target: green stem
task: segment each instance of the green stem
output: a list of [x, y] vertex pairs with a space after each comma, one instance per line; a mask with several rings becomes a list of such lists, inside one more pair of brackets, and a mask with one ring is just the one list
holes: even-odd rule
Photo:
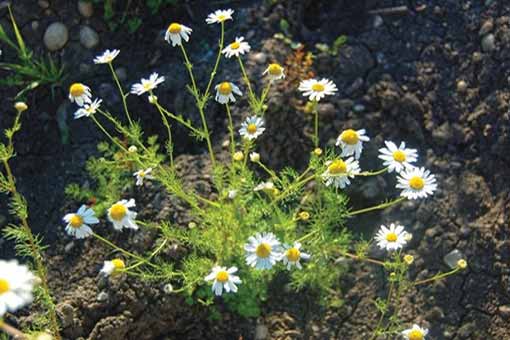
[[234, 128], [231, 113], [230, 107], [228, 103], [225, 104], [226, 108], [227, 115], [228, 121], [228, 128], [230, 136], [230, 146], [231, 156], [232, 158], [235, 152], [235, 145], [234, 132]]
[[209, 81], [205, 91], [202, 97], [202, 101], [206, 101], [214, 79], [221, 59], [221, 53], [223, 49], [224, 41], [224, 22], [221, 22], [221, 32], [219, 44], [219, 48], [217, 56], [214, 67], [211, 73]]
[[106, 244], [112, 248], [122, 253], [127, 256], [131, 257], [138, 260], [139, 261], [146, 262], [151, 266], [155, 268], [159, 267], [147, 261], [144, 258], [138, 255], [132, 253], [116, 245], [110, 241], [103, 237], [95, 233], [91, 234], [97, 239]]
[[413, 285], [415, 286], [438, 280], [439, 280], [454, 274], [461, 270], [461, 268], [460, 267], [456, 267], [456, 268], [448, 272], [438, 274], [430, 278], [414, 282]]
[[129, 267], [125, 268], [126, 271], [128, 271], [137, 267], [149, 261], [161, 251], [168, 241], [168, 239], [165, 239], [158, 247], [158, 248], [151, 253], [147, 259], [144, 259], [144, 261], [141, 261]]
[[[158, 109], [159, 112], [164, 125], [165, 125], [167, 131], [168, 139], [168, 152], [170, 160], [170, 164], [172, 167], [174, 166], [173, 151], [172, 134], [170, 125], [165, 115], [162, 111]], [[151, 90], [149, 95], [153, 96], [153, 94]]]
[[115, 70], [112, 64], [112, 62], [109, 62], [108, 64], [111, 71], [116, 84], [118, 88], [121, 95], [124, 109], [127, 118], [129, 122], [129, 125], [132, 126], [133, 124], [128, 108], [126, 100], [126, 96], [121, 85]]
[[362, 257], [352, 254], [346, 252], [341, 254], [343, 255], [341, 256], [348, 257], [355, 260], [364, 261], [379, 265], [384, 266], [385, 266], [385, 263], [381, 261], [373, 259]]
[[260, 166], [271, 178], [275, 178], [277, 177], [274, 171], [273, 171], [263, 164], [263, 163], [259, 161], [255, 163]]
[[319, 121], [318, 106], [316, 101], [314, 101], [313, 109], [314, 119], [314, 137], [313, 139], [315, 148], [319, 147]]
[[352, 216], [372, 211], [377, 210], [384, 209], [391, 206], [399, 203], [405, 200], [405, 197], [399, 197], [399, 198], [389, 202], [384, 203], [374, 206], [358, 210], [352, 211], [347, 214], [347, 216]]
[[161, 113], [162, 112], [182, 125], [190, 130], [197, 135], [202, 136], [204, 135], [204, 133], [191, 125], [191, 124], [183, 119], [183, 118], [172, 113], [167, 110], [160, 105], [159, 102], [156, 102], [155, 105], [160, 112]]
[[356, 176], [376, 176], [385, 173], [388, 169], [388, 167], [387, 167], [380, 170], [371, 172], [368, 171], [359, 173], [360, 174], [356, 174]]
[[[260, 106], [258, 101], [257, 100], [252, 88], [251, 83], [248, 76], [241, 58], [238, 56], [237, 58], [239, 63], [243, 78], [244, 81], [248, 89], [250, 100], [251, 103], [256, 104], [258, 105], [256, 106]], [[255, 112], [256, 115], [260, 112]], [[259, 108], [254, 108], [257, 109]]]
[[91, 115], [90, 117], [105, 135], [115, 144], [121, 149], [126, 152], [128, 152], [128, 151], [123, 145], [119, 143], [117, 139], [116, 139], [112, 136], [106, 130], [99, 122], [94, 115]]

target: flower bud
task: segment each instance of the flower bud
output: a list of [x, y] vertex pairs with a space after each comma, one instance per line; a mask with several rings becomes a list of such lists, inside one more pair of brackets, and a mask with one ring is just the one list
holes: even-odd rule
[[19, 112], [17, 113], [22, 113], [22, 112], [27, 110], [28, 108], [27, 104], [24, 102], [17, 102], [14, 104], [14, 108]]
[[256, 163], [260, 161], [260, 154], [256, 152], [252, 152], [251, 154], [250, 152], [250, 158], [251, 162], [252, 162]]

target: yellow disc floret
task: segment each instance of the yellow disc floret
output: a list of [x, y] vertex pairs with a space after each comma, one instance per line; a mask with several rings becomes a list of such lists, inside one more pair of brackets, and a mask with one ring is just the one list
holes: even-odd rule
[[246, 130], [247, 128], [247, 131], [251, 134], [255, 134], [257, 131], [257, 125], [253, 123], [249, 123], [251, 124], [248, 124]]
[[325, 90], [325, 86], [319, 83], [316, 83], [312, 85], [312, 90], [316, 92], [323, 92]]
[[300, 258], [300, 250], [294, 247], [289, 249], [286, 252], [286, 256], [289, 261], [293, 262], [297, 262]]
[[230, 44], [230, 48], [235, 50], [239, 49], [241, 45], [240, 42], [236, 41]]
[[69, 224], [74, 228], [80, 228], [83, 224], [84, 222], [83, 217], [77, 214], [73, 214], [73, 215], [69, 220]]
[[10, 286], [8, 281], [5, 279], [1, 279], [0, 277], [0, 295], [1, 295], [8, 292], [10, 290]]
[[397, 241], [398, 237], [396, 233], [392, 232], [391, 232], [386, 235], [386, 240], [389, 242], [393, 242]]
[[227, 95], [231, 94], [232, 90], [232, 85], [228, 82], [222, 82], [218, 88], [218, 91], [223, 95]]
[[358, 143], [359, 139], [358, 133], [354, 130], [352, 129], [348, 129], [344, 131], [343, 131], [340, 137], [343, 142], [349, 145], [354, 145]]
[[115, 271], [123, 270], [125, 268], [125, 264], [123, 260], [119, 259], [113, 259], [111, 262], [115, 269]]
[[224, 283], [228, 281], [229, 277], [229, 275], [227, 271], [219, 271], [216, 275], [216, 280], [219, 282]]
[[397, 151], [393, 152], [393, 156], [394, 160], [400, 163], [404, 162], [406, 159], [406, 155], [403, 151], [399, 150], [395, 150]]
[[126, 215], [127, 213], [127, 209], [123, 204], [117, 203], [116, 202], [110, 209], [110, 215], [113, 220], [119, 221], [123, 219]]
[[280, 76], [282, 72], [282, 68], [279, 64], [273, 63], [269, 65], [268, 69], [268, 73], [271, 75], [276, 76]]
[[171, 34], [176, 34], [180, 33], [181, 29], [182, 28], [180, 24], [176, 23], [171, 23], [168, 28], [168, 32], [173, 33]]
[[72, 97], [78, 97], [82, 96], [85, 93], [85, 89], [86, 90], [84, 85], [80, 83], [75, 83], [70, 86], [69, 91]]
[[267, 243], [262, 243], [258, 245], [256, 249], [256, 255], [261, 258], [265, 258], [269, 257], [272, 248], [270, 247], [272, 246]]
[[417, 329], [414, 329], [410, 331], [408, 335], [409, 340], [422, 340], [424, 339], [423, 332]]
[[346, 163], [342, 160], [335, 160], [329, 165], [328, 169], [329, 173], [335, 175], [335, 174], [339, 174], [346, 173], [347, 171], [347, 167]]
[[422, 190], [425, 184], [424, 179], [418, 176], [413, 176], [409, 181], [409, 185], [412, 189], [417, 190]]

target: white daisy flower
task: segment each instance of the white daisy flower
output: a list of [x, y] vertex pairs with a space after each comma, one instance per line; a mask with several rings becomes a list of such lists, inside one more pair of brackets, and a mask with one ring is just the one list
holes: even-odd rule
[[137, 230], [138, 226], [135, 221], [137, 214], [136, 212], [129, 210], [129, 208], [136, 207], [134, 198], [129, 200], [123, 200], [119, 201], [111, 206], [108, 210], [108, 217], [109, 221], [113, 223], [113, 228], [120, 231], [124, 228], [127, 228]]
[[259, 136], [265, 131], [264, 124], [264, 119], [260, 117], [252, 116], [253, 117], [249, 117], [243, 122], [239, 131], [240, 135], [245, 138], [249, 140], [251, 140], [255, 139]]
[[342, 132], [337, 138], [336, 145], [341, 147], [342, 149], [341, 157], [346, 157], [354, 154], [356, 159], [360, 158], [363, 147], [363, 142], [367, 142], [371, 139], [365, 135], [366, 131], [363, 129], [359, 130], [347, 129]]
[[168, 27], [165, 35], [165, 39], [167, 42], [172, 44], [173, 45], [171, 46], [182, 45], [182, 40], [187, 41], [185, 42], [189, 41], [189, 37], [192, 31], [192, 29], [184, 25], [177, 23], [171, 23]]
[[119, 50], [115, 49], [110, 51], [108, 48], [103, 54], [98, 56], [94, 59], [94, 63], [97, 64], [103, 64], [110, 63], [117, 57], [120, 52]]
[[415, 324], [414, 324], [412, 328], [402, 331], [402, 336], [407, 340], [424, 340], [428, 333], [428, 329], [424, 328], [421, 327]]
[[29, 270], [27, 266], [18, 264], [18, 262], [13, 260], [10, 261], [0, 260], [0, 319], [7, 312], [15, 312], [19, 309], [31, 303], [33, 299], [32, 291], [36, 278]]
[[320, 81], [315, 79], [310, 79], [301, 81], [298, 90], [304, 93], [302, 95], [309, 97], [309, 101], [319, 101], [327, 95], [333, 95], [337, 92], [337, 88], [335, 84], [330, 80], [323, 77]]
[[233, 56], [238, 57], [250, 51], [250, 45], [246, 42], [244, 41], [244, 37], [236, 37], [235, 41], [230, 44], [222, 50], [222, 53], [225, 54], [225, 57], [230, 58]]
[[99, 222], [93, 210], [85, 205], [82, 205], [76, 213], [71, 213], [64, 215], [63, 219], [67, 224], [66, 228], [66, 232], [70, 235], [75, 237], [78, 239], [82, 239], [92, 235], [93, 232], [89, 225], [92, 224], [98, 224]]
[[119, 273], [126, 268], [124, 261], [121, 259], [114, 259], [110, 261], [104, 261], [103, 267], [100, 271], [103, 275], [108, 276], [114, 275]]
[[102, 100], [97, 98], [95, 100], [90, 103], [86, 103], [74, 113], [74, 119], [78, 119], [84, 117], [88, 117], [91, 115], [96, 113], [96, 112], [99, 108], [102, 102]]
[[273, 64], [269, 64], [269, 65], [263, 73], [263, 76], [267, 74], [270, 79], [273, 80], [279, 80], [285, 78], [284, 69], [283, 67], [276, 63], [271, 63]]
[[276, 262], [280, 260], [282, 256], [280, 243], [273, 233], [257, 233], [256, 235], [249, 238], [249, 241], [244, 248], [247, 252], [246, 257], [246, 263], [250, 266], [259, 269], [270, 269]]
[[331, 161], [326, 162], [327, 168], [325, 172], [321, 176], [325, 182], [325, 185], [328, 186], [333, 185], [334, 187], [343, 189], [344, 188], [351, 183], [349, 178], [353, 178], [360, 173], [360, 169], [358, 161], [354, 160], [355, 159], [351, 157], [345, 160], [338, 159]]
[[274, 191], [275, 187], [274, 188], [274, 183], [270, 181], [266, 181], [268, 182], [263, 182], [257, 185], [253, 190], [256, 191], [263, 191], [272, 193]]
[[379, 230], [375, 237], [378, 245], [381, 249], [385, 249], [388, 251], [397, 250], [403, 247], [407, 243], [406, 236], [407, 232], [404, 231], [404, 226], [396, 225], [392, 223], [388, 228], [382, 224]]
[[383, 165], [388, 168], [388, 172], [392, 172], [395, 171], [399, 173], [406, 168], [411, 168], [414, 166], [410, 163], [416, 162], [418, 155], [416, 149], [410, 149], [405, 147], [405, 142], [402, 142], [398, 148], [396, 144], [390, 141], [385, 141], [386, 148], [379, 149], [380, 155], [377, 157], [384, 161]]
[[401, 172], [397, 178], [398, 182], [395, 188], [402, 189], [401, 196], [411, 199], [424, 198], [432, 194], [437, 189], [437, 185], [435, 176], [430, 173], [430, 171], [423, 168], [413, 167], [415, 168], [408, 168]]
[[250, 152], [249, 158], [250, 156], [250, 161], [255, 163], [260, 162], [260, 154], [256, 152], [252, 152], [251, 154]]
[[302, 270], [302, 266], [300, 262], [301, 259], [308, 260], [311, 256], [308, 254], [301, 251], [301, 243], [295, 241], [292, 246], [288, 245], [284, 245], [284, 251], [282, 259], [283, 259], [283, 263], [289, 271], [293, 265]]
[[151, 175], [149, 174], [152, 172], [152, 168], [148, 168], [144, 170], [138, 170], [137, 172], [133, 173], [133, 176], [136, 177], [136, 185], [138, 186], [142, 186], [143, 184], [144, 179], [146, 179], [151, 180], [155, 178]]
[[242, 95], [242, 93], [238, 87], [234, 84], [230, 82], [223, 82], [215, 86], [216, 91], [216, 95], [215, 100], [220, 103], [223, 104], [236, 101], [234, 96], [233, 93], [234, 93], [240, 96]]
[[69, 98], [71, 102], [76, 102], [77, 106], [82, 106], [86, 103], [90, 103], [91, 101], [91, 95], [92, 97], [91, 91], [89, 87], [81, 83], [74, 83], [70, 86], [69, 91]]
[[214, 11], [216, 12], [210, 13], [206, 19], [206, 23], [208, 24], [221, 23], [227, 20], [233, 20], [232, 15], [235, 11], [231, 9], [226, 9], [228, 10], [218, 10]]
[[236, 197], [238, 192], [236, 191], [238, 190], [232, 189], [234, 190], [229, 190], [227, 194], [227, 197], [231, 200], [232, 200]]
[[205, 281], [213, 281], [212, 290], [216, 296], [221, 296], [223, 292], [223, 288], [227, 293], [231, 292], [235, 293], [238, 289], [236, 285], [242, 283], [239, 277], [233, 274], [238, 271], [237, 267], [230, 267], [228, 270], [226, 267], [214, 266], [212, 271], [209, 275], [205, 277]]
[[146, 79], [142, 78], [140, 83], [137, 83], [133, 85], [131, 89], [131, 93], [139, 95], [141, 95], [154, 89], [158, 87], [157, 86], [165, 81], [165, 77], [164, 76], [160, 76], [155, 72], [150, 75], [149, 79]]

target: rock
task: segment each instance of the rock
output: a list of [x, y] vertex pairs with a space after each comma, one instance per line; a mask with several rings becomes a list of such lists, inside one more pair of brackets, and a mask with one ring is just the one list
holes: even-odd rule
[[45, 9], [49, 8], [50, 4], [49, 1], [45, 0], [39, 0], [38, 3], [39, 7], [43, 8], [41, 9]]
[[458, 268], [457, 267], [457, 262], [462, 259], [465, 259], [465, 256], [457, 249], [455, 249], [452, 251], [446, 255], [445, 255], [443, 259], [446, 264], [452, 269]]
[[108, 292], [102, 291], [97, 295], [96, 300], [99, 302], [104, 302], [108, 300], [109, 296]]
[[265, 64], [267, 61], [267, 55], [263, 52], [257, 52], [259, 53], [255, 53], [252, 58], [253, 60], [254, 61], [259, 64]]
[[498, 308], [499, 315], [500, 314], [502, 317], [506, 318], [510, 318], [510, 305], [503, 305]]
[[89, 1], [84, 1], [80, 0], [79, 2], [78, 0], [78, 10], [81, 15], [86, 18], [90, 18], [93, 14], [94, 9], [93, 8], [93, 4]]
[[69, 37], [69, 33], [67, 28], [62, 22], [56, 22], [49, 25], [46, 30], [44, 34], [43, 40], [45, 45], [48, 50], [52, 51], [56, 51], [61, 49], [65, 46], [68, 41]]
[[467, 88], [467, 83], [463, 80], [461, 80], [457, 82], [457, 90], [459, 93], [463, 93], [465, 92]]
[[378, 28], [383, 25], [384, 21], [382, 17], [380, 15], [376, 15], [373, 19], [372, 26], [373, 24], [373, 28]]
[[337, 66], [337, 72], [341, 75], [347, 78], [350, 83], [359, 77], [364, 77], [368, 70], [374, 67], [375, 63], [374, 59], [371, 54], [369, 50], [365, 47], [361, 45], [355, 45], [353, 46], [345, 46], [340, 49], [338, 61]]
[[494, 24], [492, 19], [489, 19], [483, 23], [480, 29], [479, 34], [481, 36], [483, 36], [487, 34], [493, 30]]
[[70, 253], [74, 247], [75, 245], [73, 241], [72, 241], [67, 244], [66, 245], [64, 249], [65, 253]]
[[64, 302], [56, 306], [56, 308], [57, 314], [61, 322], [61, 327], [66, 328], [72, 325], [74, 320], [74, 307], [69, 304]]
[[453, 132], [449, 123], [450, 122], [445, 122], [437, 128], [432, 131], [432, 135], [435, 141], [436, 140], [439, 144], [443, 145], [446, 145], [453, 137]]
[[268, 338], [269, 336], [269, 331], [267, 326], [259, 323], [259, 324], [256, 325], [255, 332], [255, 340], [264, 340]]
[[482, 50], [485, 52], [491, 52], [496, 49], [495, 40], [495, 36], [492, 34], [488, 34], [483, 37], [481, 43]]
[[88, 26], [82, 26], [79, 33], [80, 41], [81, 44], [88, 49], [91, 49], [97, 46], [99, 42], [99, 36], [97, 32], [90, 27]]
[[334, 105], [330, 103], [319, 103], [318, 108], [318, 112], [319, 112], [321, 117], [322, 117], [326, 120], [330, 120], [334, 118], [336, 114], [336, 110]]
[[365, 106], [362, 104], [356, 104], [355, 106], [354, 104], [353, 110], [354, 112], [359, 113], [364, 111], [365, 110]]

